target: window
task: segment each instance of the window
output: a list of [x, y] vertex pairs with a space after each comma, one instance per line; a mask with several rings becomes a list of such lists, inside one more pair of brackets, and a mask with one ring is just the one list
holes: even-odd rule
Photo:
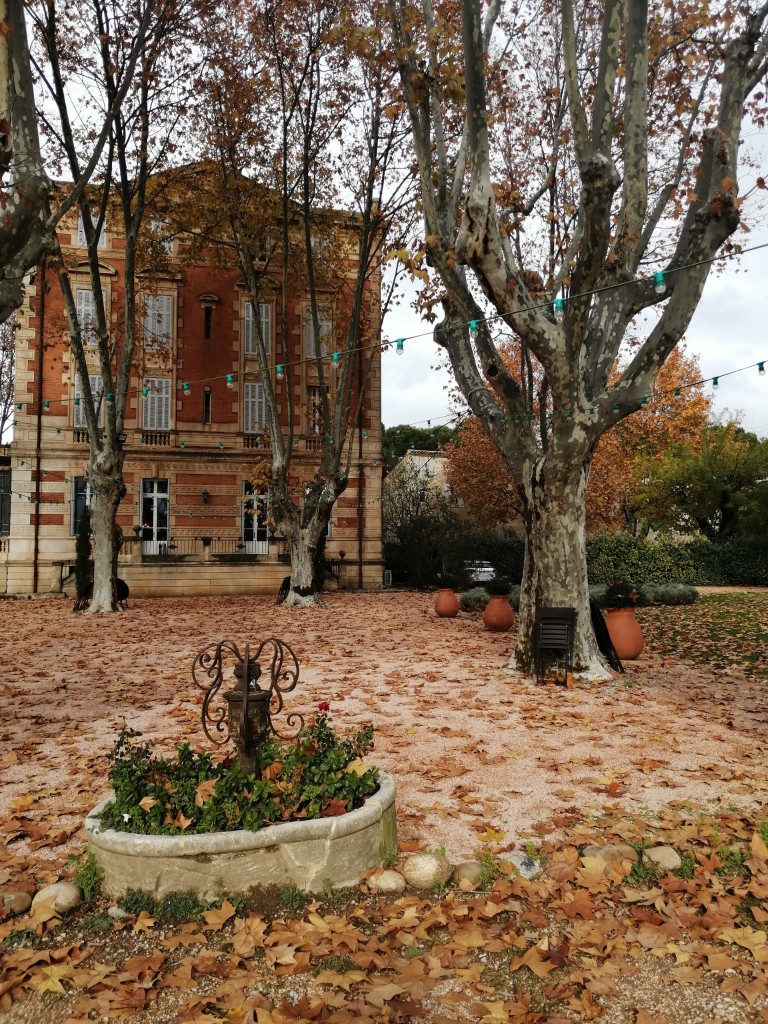
[[148, 393], [143, 396], [142, 429], [146, 431], [170, 430], [171, 410], [171, 378], [146, 378], [143, 384]]
[[83, 514], [90, 505], [91, 501], [91, 489], [85, 477], [75, 477], [72, 482], [71, 518], [70, 529], [72, 535], [76, 535], [78, 531], [80, 521]]
[[203, 394], [203, 424], [209, 424], [212, 422], [211, 391], [210, 387], [205, 387]]
[[156, 242], [168, 253], [172, 252], [173, 244], [173, 236], [169, 231], [167, 223], [162, 220], [154, 219], [150, 221], [150, 227], [151, 233]]
[[167, 556], [169, 534], [169, 480], [159, 479], [141, 479], [142, 554]]
[[211, 340], [212, 334], [212, 323], [213, 307], [209, 305], [205, 305], [203, 308], [204, 321], [203, 330], [203, 339], [207, 341]]
[[144, 300], [144, 339], [146, 347], [168, 347], [172, 339], [172, 323], [173, 299], [171, 295], [145, 295]]
[[11, 472], [10, 468], [0, 468], [0, 535], [6, 535], [10, 533], [11, 486]]
[[[256, 355], [258, 351], [258, 343], [259, 339], [254, 317], [254, 303], [247, 301], [244, 307], [244, 350], [246, 355]], [[259, 311], [261, 334], [267, 354], [270, 350], [271, 328], [271, 308], [269, 304], [259, 303], [258, 307]]]
[[305, 354], [309, 357], [316, 357], [318, 354], [324, 356], [328, 356], [332, 328], [331, 319], [327, 313], [319, 311], [320, 339], [319, 353], [315, 338], [314, 324], [309, 313], [305, 326]]
[[268, 553], [269, 547], [269, 537], [267, 525], [268, 511], [267, 495], [254, 492], [253, 485], [248, 481], [243, 481], [242, 530], [241, 534], [246, 553]]
[[[76, 375], [75, 382], [73, 427], [83, 429], [87, 428], [87, 421], [84, 404], [82, 387], [79, 375]], [[94, 405], [98, 412], [98, 426], [103, 426], [104, 422], [103, 393], [102, 378], [100, 374], [89, 374], [89, 383]]]
[[[77, 240], [78, 247], [87, 245], [87, 241], [85, 232], [85, 228], [81, 214], [78, 215]], [[101, 231], [98, 239], [97, 248], [106, 248], [106, 224], [104, 220], [102, 224]], [[98, 217], [97, 213], [92, 212], [91, 217], [94, 227]]]
[[[320, 387], [312, 386], [307, 388], [307, 433], [318, 435], [324, 433], [323, 426], [322, 392]], [[326, 385], [325, 390], [328, 396], [330, 388]]]
[[257, 382], [245, 382], [244, 387], [244, 433], [258, 433], [264, 430], [266, 425], [266, 412], [265, 393], [262, 384]]
[[96, 321], [94, 297], [92, 289], [77, 287], [76, 292], [76, 308], [77, 318], [81, 333], [83, 343], [89, 345], [97, 343]]

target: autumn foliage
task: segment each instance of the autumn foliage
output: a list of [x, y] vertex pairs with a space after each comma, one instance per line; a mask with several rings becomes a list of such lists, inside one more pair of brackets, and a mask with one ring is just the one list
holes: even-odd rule
[[[587, 492], [587, 527], [592, 530], [600, 528], [634, 530], [639, 526], [638, 512], [643, 474], [647, 461], [662, 458], [671, 447], [684, 440], [696, 442], [711, 413], [711, 403], [701, 383], [697, 360], [687, 355], [684, 349], [676, 349], [661, 369], [652, 395], [638, 413], [621, 421], [600, 438], [592, 463]], [[514, 524], [522, 512], [522, 505], [512, 472], [498, 449], [487, 436], [475, 417], [469, 417], [461, 426], [457, 440], [446, 447], [449, 480], [453, 496], [460, 499], [480, 527], [488, 528]], [[514, 366], [514, 354], [510, 351], [509, 362]]]

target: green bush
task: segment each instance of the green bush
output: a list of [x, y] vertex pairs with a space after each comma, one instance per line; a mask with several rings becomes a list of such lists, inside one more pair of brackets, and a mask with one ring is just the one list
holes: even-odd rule
[[588, 573], [591, 585], [606, 583], [618, 579], [641, 580], [663, 586], [671, 582], [693, 586], [714, 585], [768, 586], [768, 542], [761, 539], [733, 539], [718, 545], [705, 540], [683, 541], [662, 540], [650, 541], [624, 533], [605, 533], [591, 536], [587, 542]]
[[484, 610], [489, 600], [489, 594], [483, 587], [475, 587], [459, 595], [459, 603], [461, 611], [468, 612], [476, 612]]
[[[678, 605], [693, 604], [698, 598], [698, 591], [693, 587], [683, 584], [669, 584], [665, 586], [659, 586], [653, 583], [643, 582], [636, 585], [629, 583], [607, 585], [601, 584], [590, 587], [590, 596], [601, 609], [611, 608], [636, 607], [655, 605]], [[637, 596], [634, 600], [629, 596], [633, 593]]]
[[374, 747], [372, 725], [339, 739], [334, 732], [325, 711], [329, 705], [320, 703], [320, 711], [291, 744], [270, 740], [259, 747], [255, 773], [247, 775], [238, 762], [214, 762], [209, 754], [194, 752], [186, 742], [178, 747], [176, 759], [155, 758], [150, 744], [137, 742], [140, 733], [123, 728], [108, 758], [112, 765], [109, 777], [116, 797], [101, 811], [101, 828], [144, 834], [176, 835], [245, 829], [256, 830], [268, 823], [340, 814], [358, 808], [378, 787], [378, 768], [347, 769]]

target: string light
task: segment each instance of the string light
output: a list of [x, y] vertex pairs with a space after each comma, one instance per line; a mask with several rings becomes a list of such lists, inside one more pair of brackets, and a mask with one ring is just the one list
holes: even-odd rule
[[475, 335], [478, 333], [478, 319], [473, 319], [469, 321], [469, 328], [472, 334]]
[[282, 364], [276, 364], [276, 379], [281, 380], [284, 378], [284, 368]]
[[564, 306], [564, 301], [562, 298], [558, 298], [553, 302], [555, 316], [558, 320], [562, 317]]
[[712, 379], [712, 386], [715, 390], [719, 388], [719, 377], [715, 375]]
[[145, 399], [147, 397], [149, 392], [149, 389], [146, 385], [142, 387], [142, 395]]
[[664, 272], [659, 271], [653, 275], [654, 287], [657, 294], [662, 295], [666, 293], [666, 286], [664, 278]]
[[396, 339], [396, 352], [399, 356], [404, 354], [404, 338]]
[[334, 366], [338, 366], [340, 358], [340, 353], [336, 351], [331, 354], [331, 361]]
[[758, 373], [760, 376], [764, 376], [766, 371], [765, 372], [765, 367], [764, 362], [759, 362], [758, 365]]
[[106, 396], [106, 401], [108, 404], [112, 404], [114, 400], [114, 397], [112, 393], [107, 393]]
[[45, 400], [44, 403], [44, 407], [45, 409], [49, 409], [50, 407], [50, 400]]
[[647, 395], [643, 395], [641, 399], [641, 405], [645, 407], [648, 403], [649, 399]]
[[189, 382], [185, 381], [183, 383], [182, 381], [182, 386], [183, 392], [185, 396], [189, 396], [190, 392], [190, 386]]
[[234, 378], [233, 374], [226, 374], [226, 386], [229, 390], [233, 388]]

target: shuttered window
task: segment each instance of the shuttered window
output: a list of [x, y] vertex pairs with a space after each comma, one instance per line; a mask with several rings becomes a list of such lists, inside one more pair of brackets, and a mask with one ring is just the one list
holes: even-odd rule
[[148, 295], [144, 297], [144, 338], [146, 347], [168, 347], [172, 340], [172, 322], [173, 300], [172, 295]]
[[[73, 423], [74, 428], [87, 428], [87, 422], [80, 378], [78, 374], [75, 379], [75, 395]], [[104, 425], [104, 413], [102, 387], [102, 378], [100, 374], [89, 374], [89, 382], [94, 405], [99, 411], [99, 427]]]
[[[78, 246], [85, 246], [87, 242], [82, 214], [78, 214], [77, 241]], [[97, 245], [98, 248], [106, 248], [106, 225], [104, 221], [102, 225]], [[95, 225], [98, 215], [96, 213], [91, 213], [92, 221]]]
[[95, 308], [94, 299], [92, 288], [76, 288], [76, 310], [78, 322], [80, 327], [83, 344], [97, 344]]
[[258, 382], [245, 382], [244, 387], [244, 433], [259, 433], [266, 429], [266, 414], [265, 393], [262, 384]]
[[305, 326], [305, 355], [311, 358], [315, 357], [319, 354], [326, 357], [330, 352], [329, 345], [330, 347], [332, 325], [330, 317], [325, 313], [321, 311], [319, 314], [320, 336], [320, 351], [318, 354], [315, 336], [314, 325], [309, 314]]
[[171, 379], [154, 377], [144, 379], [144, 386], [147, 390], [147, 394], [143, 396], [142, 429], [146, 431], [161, 430], [169, 430], [171, 419]]
[[[244, 350], [246, 355], [256, 355], [258, 351], [258, 335], [254, 315], [254, 303], [247, 301], [244, 307]], [[264, 303], [258, 304], [261, 332], [266, 352], [270, 352], [271, 326], [271, 305]]]

